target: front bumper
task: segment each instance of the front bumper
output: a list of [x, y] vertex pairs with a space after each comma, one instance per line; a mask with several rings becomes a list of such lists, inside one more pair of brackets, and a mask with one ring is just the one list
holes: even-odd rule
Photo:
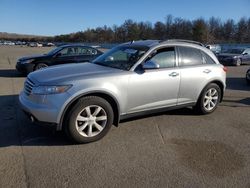
[[61, 114], [64, 103], [67, 99], [69, 94], [67, 93], [51, 95], [29, 95], [29, 96], [22, 91], [19, 96], [19, 102], [23, 111], [30, 117], [33, 117], [30, 119], [40, 122], [45, 122], [49, 124], [53, 124], [57, 126], [57, 130], [59, 125], [60, 119], [60, 114]]
[[34, 69], [34, 65], [30, 63], [28, 63], [22, 64], [19, 60], [16, 64], [16, 70], [24, 74], [27, 74], [33, 71]]

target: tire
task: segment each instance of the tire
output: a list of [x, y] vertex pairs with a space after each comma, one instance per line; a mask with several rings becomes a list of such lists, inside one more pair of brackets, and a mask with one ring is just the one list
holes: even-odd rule
[[114, 115], [111, 105], [107, 101], [100, 97], [94, 96], [88, 96], [80, 99], [70, 111], [68, 117], [67, 116], [68, 121], [65, 127], [66, 134], [75, 142], [81, 144], [92, 142], [96, 141], [102, 138], [107, 134], [111, 127], [113, 123]]
[[48, 67], [48, 65], [44, 63], [40, 63], [36, 65], [34, 69], [34, 71]]
[[236, 64], [234, 65], [239, 66], [242, 64], [242, 60], [238, 58], [236, 61]]
[[221, 99], [221, 91], [220, 87], [216, 84], [214, 83], [210, 83], [212, 84], [207, 85], [203, 90], [195, 107], [195, 110], [200, 114], [208, 114], [213, 112], [217, 107]]

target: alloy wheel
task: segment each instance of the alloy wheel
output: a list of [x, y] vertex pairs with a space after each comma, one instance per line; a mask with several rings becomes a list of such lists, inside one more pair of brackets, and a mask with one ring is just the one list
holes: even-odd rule
[[204, 97], [203, 104], [203, 105], [205, 109], [205, 110], [210, 111], [212, 111], [216, 106], [218, 102], [219, 97], [218, 92], [215, 88], [212, 88], [208, 89]]
[[107, 114], [105, 110], [101, 107], [97, 105], [92, 105], [85, 107], [77, 116], [76, 118], [75, 125], [78, 132], [78, 133], [85, 137], [93, 137], [101, 133], [105, 127], [107, 123]]

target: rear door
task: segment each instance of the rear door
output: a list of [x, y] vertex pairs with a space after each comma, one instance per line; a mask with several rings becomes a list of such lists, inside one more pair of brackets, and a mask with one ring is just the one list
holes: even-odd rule
[[96, 49], [89, 47], [78, 47], [78, 55], [76, 57], [76, 61], [79, 62], [90, 62], [95, 59], [98, 55], [98, 51]]
[[190, 47], [184, 47], [180, 46], [178, 47], [179, 57], [180, 79], [181, 79], [180, 83], [180, 87], [178, 99], [178, 105], [196, 102], [202, 90], [205, 86], [209, 79], [213, 77], [215, 71], [214, 67], [215, 63], [211, 58], [209, 59], [208, 60], [209, 56], [205, 54], [205, 53], [198, 49]]

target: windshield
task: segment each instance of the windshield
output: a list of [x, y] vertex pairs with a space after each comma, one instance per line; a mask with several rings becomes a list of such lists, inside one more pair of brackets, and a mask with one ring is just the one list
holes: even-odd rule
[[62, 49], [61, 47], [56, 47], [58, 48], [53, 48], [52, 50], [47, 53], [47, 55], [53, 55]]
[[125, 70], [130, 70], [133, 65], [144, 55], [149, 48], [145, 46], [122, 46], [114, 48], [113, 49], [106, 53], [105, 53], [93, 61], [93, 63], [114, 68]]
[[238, 54], [242, 54], [244, 50], [245, 49], [228, 49], [223, 52], [225, 53]]

